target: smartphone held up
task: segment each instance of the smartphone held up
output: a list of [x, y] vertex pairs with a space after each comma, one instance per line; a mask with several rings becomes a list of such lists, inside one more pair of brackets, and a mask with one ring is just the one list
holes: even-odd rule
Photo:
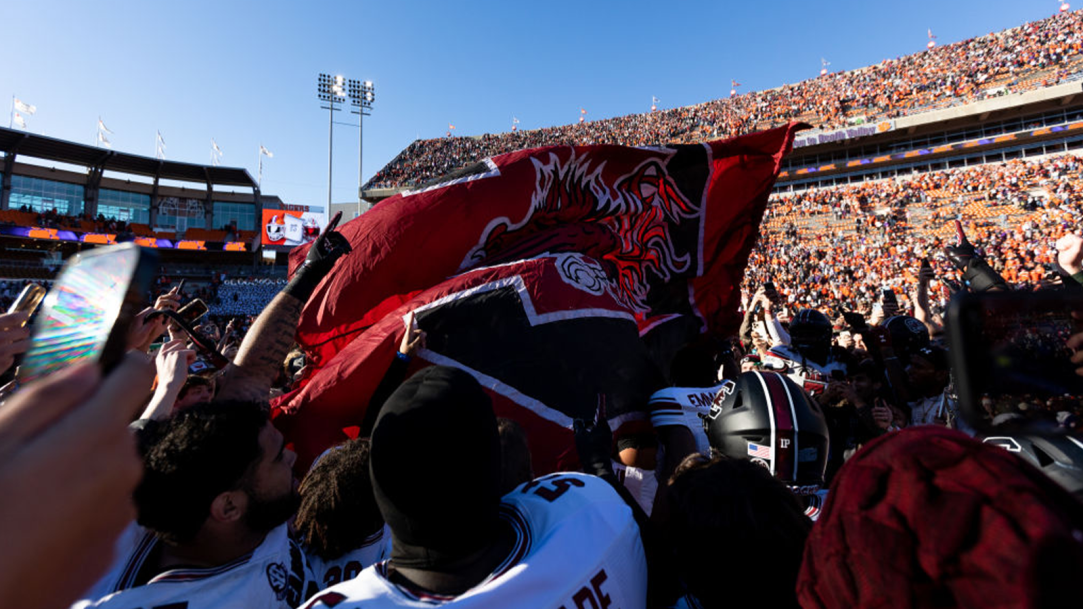
[[1063, 290], [1047, 290], [1035, 292], [1024, 291], [959, 293], [948, 307], [947, 325], [952, 369], [964, 419], [979, 432], [990, 433], [1009, 427], [1040, 432], [1056, 429], [1059, 417], [1069, 416], [1083, 408], [1083, 364], [1073, 361], [1083, 342], [1083, 292]]
[[119, 362], [126, 349], [128, 329], [132, 319], [142, 306], [145, 292], [157, 267], [158, 253], [132, 244], [122, 244], [80, 253], [69, 259], [58, 275], [53, 287], [44, 297], [41, 310], [32, 328], [31, 345], [24, 357], [19, 372], [19, 382], [27, 382], [78, 363], [94, 361], [106, 372]]

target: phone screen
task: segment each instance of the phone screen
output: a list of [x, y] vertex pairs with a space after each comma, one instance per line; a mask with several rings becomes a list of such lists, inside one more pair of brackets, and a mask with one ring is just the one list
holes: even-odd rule
[[29, 381], [83, 361], [100, 359], [127, 297], [132, 280], [140, 261], [140, 252], [137, 247], [117, 246], [104, 251], [81, 254], [66, 265], [45, 298], [43, 308], [34, 325], [31, 344], [21, 364], [19, 376], [21, 381]]
[[1052, 421], [1059, 410], [1075, 411], [1083, 402], [1083, 378], [1075, 373], [1076, 366], [1069, 360], [1074, 352], [1065, 345], [1069, 337], [1083, 330], [1083, 326], [1070, 315], [1073, 310], [1083, 311], [1083, 296], [1063, 291], [962, 294], [949, 307], [949, 326], [953, 367], [964, 409], [979, 419], [1009, 413], [1015, 418]]
[[186, 323], [192, 324], [205, 315], [209, 310], [207, 306], [202, 300], [197, 298], [192, 300], [177, 312], [179, 316], [183, 318]]

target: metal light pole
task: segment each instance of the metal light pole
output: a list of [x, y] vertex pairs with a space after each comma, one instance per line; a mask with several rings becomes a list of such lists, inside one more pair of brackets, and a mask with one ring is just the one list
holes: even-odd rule
[[318, 89], [317, 93], [320, 100], [329, 104], [320, 108], [329, 110], [329, 149], [328, 172], [328, 203], [326, 213], [331, 214], [332, 196], [333, 145], [333, 112], [339, 109], [335, 108], [335, 102], [344, 102], [346, 97], [345, 84], [345, 78], [341, 75], [333, 76], [321, 73], [318, 80]]
[[348, 94], [354, 109], [350, 112], [359, 116], [359, 145], [358, 206], [357, 211], [358, 217], [362, 212], [363, 158], [363, 116], [371, 116], [371, 110], [375, 99], [374, 86], [371, 81], [360, 82], [352, 79], [348, 81]]

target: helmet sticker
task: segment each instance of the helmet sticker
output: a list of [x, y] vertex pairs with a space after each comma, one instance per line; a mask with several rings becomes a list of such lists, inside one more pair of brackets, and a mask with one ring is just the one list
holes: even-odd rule
[[747, 451], [749, 456], [766, 459], [772, 459], [772, 447], [760, 444], [756, 444], [749, 442]]

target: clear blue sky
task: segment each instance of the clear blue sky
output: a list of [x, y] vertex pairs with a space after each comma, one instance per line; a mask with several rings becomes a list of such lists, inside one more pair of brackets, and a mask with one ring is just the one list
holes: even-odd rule
[[[28, 121], [30, 132], [92, 144], [99, 114], [112, 132], [113, 149], [153, 157], [156, 130], [162, 131], [168, 159], [208, 164], [213, 137], [223, 151], [222, 165], [246, 167], [255, 177], [259, 142], [276, 155], [265, 162], [263, 190], [294, 204], [325, 204], [327, 183], [327, 115], [316, 98], [316, 76], [322, 71], [376, 83], [374, 115], [365, 119], [365, 180], [416, 138], [440, 137], [454, 123], [457, 136], [509, 130], [514, 115], [525, 129], [576, 122], [581, 106], [593, 120], [649, 110], [652, 95], [663, 108], [698, 103], [728, 95], [731, 78], [740, 82], [742, 91], [764, 89], [816, 76], [823, 56], [833, 71], [853, 69], [923, 49], [929, 27], [943, 45], [1043, 18], [1057, 12], [1057, 0], [854, 2], [638, 0], [525, 2], [409, 0], [267, 1], [191, 0], [184, 2], [37, 0], [6, 3], [0, 45], [0, 103], [7, 107], [13, 95], [39, 109]], [[357, 129], [335, 126], [334, 198], [337, 203], [357, 200]]]

